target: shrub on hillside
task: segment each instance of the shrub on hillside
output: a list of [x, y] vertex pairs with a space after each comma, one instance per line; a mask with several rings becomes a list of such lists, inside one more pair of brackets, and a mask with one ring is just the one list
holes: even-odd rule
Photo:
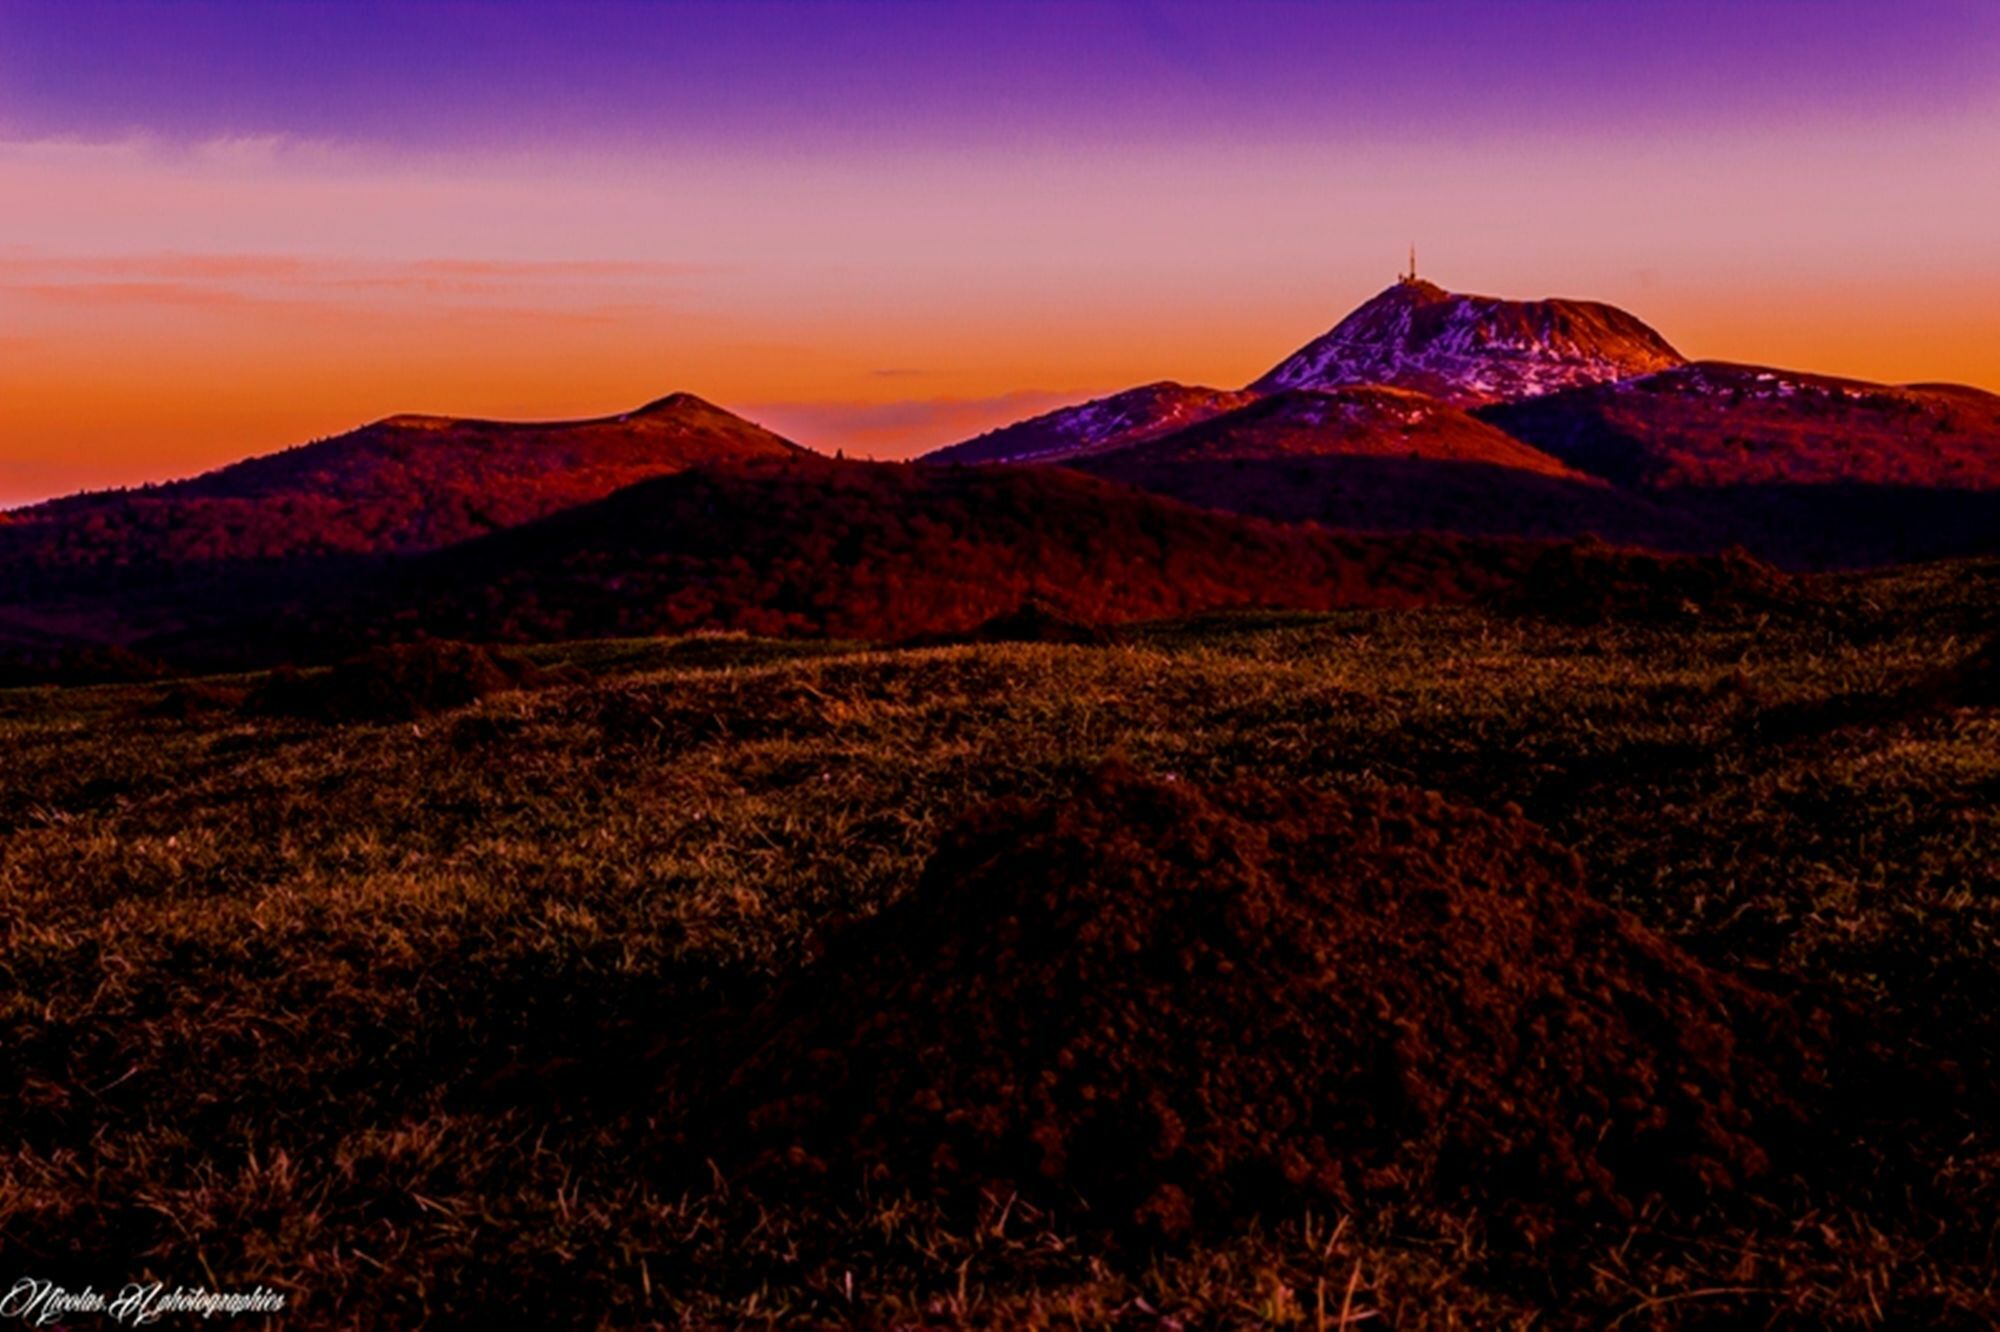
[[160, 679], [171, 672], [163, 663], [118, 645], [92, 646], [57, 648], [0, 650], [0, 689], [46, 685], [76, 686], [133, 683]]
[[142, 715], [164, 719], [187, 720], [213, 713], [238, 710], [244, 705], [249, 695], [249, 690], [241, 686], [198, 680], [173, 684], [142, 705], [140, 711]]
[[472, 644], [426, 640], [376, 648], [324, 671], [305, 673], [288, 666], [271, 671], [247, 699], [245, 709], [257, 715], [284, 716], [331, 722], [406, 720], [467, 705], [497, 691], [538, 687], [551, 678], [534, 665]]
[[1512, 609], [1567, 623], [1592, 624], [1608, 621], [1670, 623], [1723, 614], [1768, 611], [1797, 599], [1795, 580], [1738, 548], [1714, 556], [1660, 555], [1613, 547], [1592, 539], [1546, 547], [1530, 564], [1517, 584], [1501, 593], [1499, 602]]

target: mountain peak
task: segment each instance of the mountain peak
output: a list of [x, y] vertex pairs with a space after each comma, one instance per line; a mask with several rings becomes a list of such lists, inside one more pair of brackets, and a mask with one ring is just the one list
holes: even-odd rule
[[1375, 382], [1422, 390], [1461, 407], [1514, 400], [1581, 385], [1628, 378], [1682, 365], [1685, 359], [1654, 330], [1626, 311], [1597, 302], [1562, 299], [1523, 301], [1453, 293], [1422, 279], [1404, 278], [1369, 300], [1329, 331], [1275, 367], [1250, 387], [1258, 392]]
[[1422, 278], [1404, 277], [1372, 299], [1378, 301], [1387, 298], [1394, 298], [1409, 302], [1426, 302], [1450, 299], [1452, 294], [1436, 284]]

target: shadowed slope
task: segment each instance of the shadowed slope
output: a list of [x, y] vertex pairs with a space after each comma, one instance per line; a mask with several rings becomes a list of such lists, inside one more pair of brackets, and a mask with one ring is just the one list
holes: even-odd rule
[[1366, 385], [1330, 390], [1286, 390], [1164, 438], [1074, 463], [1081, 470], [1200, 506], [1285, 521], [1316, 521], [1335, 528], [1377, 532], [1431, 531], [1484, 536], [1574, 537], [1585, 535], [1662, 550], [1708, 551], [1727, 544], [1702, 524], [1584, 475], [1458, 408], [1412, 390]]
[[1474, 537], [1573, 538], [1586, 536], [1661, 552], [1714, 552], [1732, 543], [1728, 530], [1680, 508], [1591, 480], [1489, 463], [1386, 456], [1327, 456], [1264, 460], [1154, 462], [1115, 455], [1078, 464], [1089, 473], [1197, 506], [1285, 522], [1312, 522], [1347, 531], [1382, 533], [1435, 532]]
[[2000, 490], [2000, 396], [1956, 386], [1892, 386], [1743, 365], [1701, 362], [1624, 383], [1583, 387], [1527, 402], [1495, 406], [1480, 413], [1487, 421], [1585, 471], [1621, 484], [1652, 488], [1839, 484], [1973, 490]]
[[1794, 568], [1849, 568], [1985, 552], [2000, 548], [2000, 396], [1958, 386], [1890, 386], [1757, 367], [1704, 362], [1623, 383], [1588, 387], [1482, 410], [1480, 416], [1571, 464], [1648, 496], [1713, 532]]
[[357, 623], [383, 622], [447, 637], [525, 639], [667, 633], [703, 627], [883, 639], [968, 630], [1032, 600], [1088, 624], [1165, 617], [1224, 606], [1396, 606], [1467, 600], [1504, 584], [1526, 558], [1526, 551], [1433, 537], [1359, 538], [1203, 512], [1058, 468], [953, 469], [813, 460], [699, 470], [629, 488], [607, 499], [428, 557], [402, 572]]
[[1568, 466], [1461, 410], [1422, 393], [1378, 385], [1358, 385], [1329, 390], [1286, 390], [1162, 437], [1120, 449], [1114, 456], [1118, 463], [1266, 460], [1335, 456], [1367, 456], [1486, 463], [1548, 475], [1583, 479]]

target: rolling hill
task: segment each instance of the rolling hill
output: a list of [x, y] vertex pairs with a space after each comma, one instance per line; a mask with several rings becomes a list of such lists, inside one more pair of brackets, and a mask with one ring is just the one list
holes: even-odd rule
[[967, 631], [1031, 604], [1080, 624], [1101, 625], [1244, 607], [1315, 609], [1456, 604], [1515, 594], [1531, 583], [1636, 571], [1649, 586], [1689, 577], [1704, 589], [1735, 577], [1697, 562], [1626, 553], [1424, 534], [1362, 536], [1209, 512], [1061, 468], [940, 468], [813, 459], [697, 469], [627, 488], [606, 499], [392, 567], [342, 608], [308, 611], [259, 644], [260, 625], [240, 624], [175, 649], [183, 657], [246, 649], [255, 658], [336, 655], [374, 640], [422, 636], [499, 642], [655, 635], [707, 630], [893, 641]]
[[696, 465], [802, 455], [797, 445], [691, 395], [676, 394], [624, 415], [581, 421], [518, 423], [425, 416], [395, 416], [340, 436], [254, 458], [171, 484], [78, 495], [0, 514], [0, 641], [127, 639], [171, 628], [209, 605], [290, 595], [304, 584], [342, 579], [357, 566], [435, 549], [602, 497], [626, 485]]
[[323, 554], [403, 554], [432, 549], [594, 499], [639, 480], [700, 464], [792, 455], [799, 447], [692, 395], [676, 394], [624, 415], [581, 421], [521, 423], [410, 415], [392, 417], [337, 437], [246, 460], [180, 482], [74, 496], [12, 511], [0, 531], [0, 562], [31, 555], [52, 566], [179, 564]]
[[504, 640], [655, 634], [705, 628], [879, 639], [964, 630], [1034, 600], [1076, 620], [1093, 623], [1163, 617], [1226, 606], [1410, 605], [1463, 599], [1494, 583], [1498, 574], [1445, 538], [1383, 543], [1207, 513], [1056, 468], [943, 469], [813, 460], [698, 470], [625, 489], [610, 498], [419, 560], [394, 579], [386, 621], [443, 637]]

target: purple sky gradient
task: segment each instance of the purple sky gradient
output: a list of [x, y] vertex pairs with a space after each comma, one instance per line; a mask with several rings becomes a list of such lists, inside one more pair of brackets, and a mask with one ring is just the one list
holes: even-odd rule
[[992, 141], [1361, 138], [1453, 138], [1732, 123], [1751, 116], [1864, 116], [1952, 106], [1991, 93], [2000, 49], [2000, 7], [1986, 1], [1883, 4], [1842, 0], [1718, 3], [1568, 0], [1172, 4], [1147, 0], [952, 4], [945, 0], [735, 0], [731, 3], [384, 3], [380, 0], [118, 3], [101, 0], [9, 0], [0, 6], [0, 125], [15, 137], [155, 135], [170, 139], [270, 133], [416, 149], [512, 146], [624, 149], [652, 145], [820, 151], [846, 144], [973, 145]]

